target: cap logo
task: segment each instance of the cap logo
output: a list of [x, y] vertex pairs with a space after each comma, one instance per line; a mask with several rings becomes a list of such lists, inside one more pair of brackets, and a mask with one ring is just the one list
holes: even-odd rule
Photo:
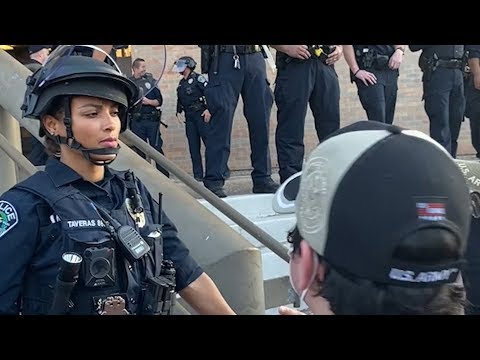
[[391, 268], [389, 275], [391, 279], [405, 282], [422, 283], [428, 283], [443, 282], [449, 280], [452, 276], [452, 274], [457, 274], [460, 270], [457, 268], [450, 268], [442, 270], [437, 271], [415, 272], [411, 270], [407, 270], [394, 268]]
[[303, 171], [299, 194], [299, 199], [297, 200], [300, 205], [298, 211], [298, 217], [301, 221], [303, 225], [302, 230], [305, 234], [316, 233], [325, 225], [322, 220], [325, 216], [326, 207], [326, 196], [328, 192], [327, 164], [328, 160], [321, 157], [313, 157], [305, 167], [306, 171]]
[[446, 216], [446, 207], [444, 203], [440, 202], [417, 202], [416, 207], [417, 215], [420, 220], [433, 221], [440, 221], [445, 220]]

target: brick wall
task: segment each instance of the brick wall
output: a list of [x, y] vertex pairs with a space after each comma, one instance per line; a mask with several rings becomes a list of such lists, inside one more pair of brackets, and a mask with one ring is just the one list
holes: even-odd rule
[[[163, 114], [163, 120], [170, 125], [168, 129], [162, 128], [162, 134], [166, 156], [186, 171], [191, 173], [191, 163], [184, 128], [175, 120], [176, 98], [176, 87], [181, 76], [171, 72], [174, 60], [183, 55], [192, 56], [199, 64], [200, 60], [200, 51], [198, 45], [167, 45], [167, 64], [160, 85], [164, 97]], [[421, 73], [418, 67], [418, 57], [420, 53], [412, 53], [407, 48], [400, 71], [398, 96], [394, 124], [419, 130], [428, 134], [428, 120], [421, 101], [422, 92]], [[350, 83], [347, 63], [342, 59], [336, 67], [339, 79], [341, 91], [341, 127], [356, 121], [367, 118], [358, 98], [355, 84]], [[235, 115], [231, 146], [231, 153], [229, 163], [231, 170], [247, 170], [251, 169], [250, 158], [250, 151], [247, 124], [242, 112], [243, 105], [241, 97]], [[163, 65], [164, 55], [163, 45], [132, 45], [132, 60], [137, 57], [146, 58], [148, 71], [154, 74], [159, 74]], [[459, 155], [474, 154], [470, 139], [468, 118], [462, 125], [459, 143]], [[308, 109], [305, 132], [305, 141], [307, 154], [317, 145], [317, 141], [311, 111]], [[274, 104], [271, 115], [270, 144], [273, 167], [277, 167], [276, 153], [274, 136], [276, 125], [276, 107]], [[274, 74], [267, 66], [268, 76], [274, 87]]]

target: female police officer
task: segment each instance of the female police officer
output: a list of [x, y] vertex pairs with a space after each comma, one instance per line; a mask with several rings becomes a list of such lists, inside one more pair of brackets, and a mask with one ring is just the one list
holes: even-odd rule
[[[73, 52], [60, 47], [44, 66], [27, 79], [27, 88], [22, 108], [24, 117], [39, 119], [51, 153], [60, 150], [59, 158], [50, 158], [45, 168], [0, 196], [0, 313], [17, 314], [35, 314], [58, 313], [58, 308], [52, 312], [52, 305], [58, 297], [59, 284], [66, 284], [65, 276], [58, 281], [62, 254], [69, 253], [80, 262], [78, 273], [71, 277], [76, 284], [64, 303], [66, 312], [72, 314], [162, 314], [168, 306], [165, 288], [172, 293], [174, 288], [200, 314], [234, 314], [213, 282], [189, 255], [189, 251], [178, 238], [175, 226], [163, 214], [163, 252], [159, 226], [153, 221], [158, 218], [158, 205], [152, 198], [145, 186], [128, 171], [115, 171], [106, 166], [116, 159], [119, 148], [118, 135], [127, 125], [127, 113], [139, 97], [138, 88], [116, 68], [87, 56], [67, 56]], [[165, 264], [175, 281], [169, 281], [163, 274], [161, 264]]]

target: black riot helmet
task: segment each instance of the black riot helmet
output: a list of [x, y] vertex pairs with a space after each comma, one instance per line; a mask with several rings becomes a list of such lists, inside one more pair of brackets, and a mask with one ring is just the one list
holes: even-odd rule
[[[123, 75], [114, 61], [105, 53], [109, 59], [109, 63], [99, 61], [90, 57], [79, 55], [78, 46], [70, 45], [58, 46], [50, 55], [45, 64], [27, 79], [27, 86], [22, 107], [22, 117], [41, 119], [48, 111], [54, 99], [58, 97], [65, 97], [67, 101], [64, 107], [65, 111], [64, 122], [66, 129], [67, 137], [53, 136], [47, 133], [46, 135], [51, 138], [58, 144], [68, 144], [71, 148], [80, 150], [87, 159], [98, 165], [103, 165], [111, 162], [99, 162], [91, 159], [90, 154], [106, 155], [111, 154], [117, 154], [120, 146], [113, 149], [107, 148], [103, 149], [87, 149], [77, 142], [72, 131], [72, 124], [70, 104], [72, 96], [90, 96], [109, 100], [119, 104], [119, 116], [121, 123], [121, 132], [128, 128], [128, 113], [133, 110], [134, 104], [138, 102], [140, 93], [136, 84]], [[42, 128], [41, 123], [41, 135], [45, 134]]]
[[192, 57], [188, 56], [183, 56], [179, 58], [179, 59], [175, 61], [173, 71], [175, 72], [182, 73], [187, 67], [191, 69], [193, 71], [195, 68], [197, 63], [196, 62]]

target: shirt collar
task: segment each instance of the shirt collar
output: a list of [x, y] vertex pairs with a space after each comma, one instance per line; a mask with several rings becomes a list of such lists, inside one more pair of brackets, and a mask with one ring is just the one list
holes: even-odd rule
[[[78, 173], [67, 165], [55, 158], [50, 157], [47, 162], [45, 167], [45, 171], [50, 174], [54, 183], [57, 188], [74, 182], [80, 179], [84, 179]], [[111, 180], [115, 176], [120, 177], [116, 170], [109, 169], [106, 165], [105, 170], [104, 180]]]
[[71, 183], [82, 178], [79, 174], [67, 165], [55, 158], [50, 157], [47, 161], [45, 168], [46, 172], [52, 175], [51, 177], [54, 183], [57, 188], [64, 185]]

